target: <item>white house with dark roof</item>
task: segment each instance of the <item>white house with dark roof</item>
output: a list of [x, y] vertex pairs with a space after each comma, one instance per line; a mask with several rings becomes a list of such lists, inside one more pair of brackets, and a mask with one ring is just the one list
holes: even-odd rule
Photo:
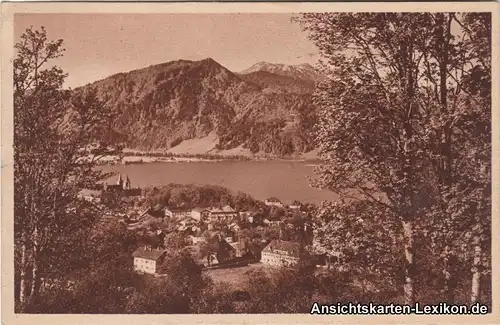
[[276, 197], [273, 197], [266, 199], [264, 203], [268, 206], [273, 206], [282, 207], [284, 206], [282, 202], [277, 198]]
[[191, 217], [191, 210], [179, 207], [168, 207], [164, 209], [164, 214], [166, 218], [171, 218], [175, 219], [180, 218]]
[[154, 249], [150, 247], [146, 246], [147, 247], [141, 247], [136, 250], [133, 254], [134, 260], [134, 271], [141, 272], [151, 274], [156, 274], [159, 266], [163, 260], [163, 259], [167, 251], [160, 249]]
[[299, 201], [296, 200], [292, 202], [289, 206], [290, 209], [298, 210], [301, 209], [302, 205]]
[[213, 222], [217, 221], [224, 222], [228, 222], [232, 220], [237, 217], [238, 217], [238, 212], [230, 206], [228, 205], [221, 208], [212, 208], [208, 209], [208, 217], [209, 221]]
[[102, 192], [101, 190], [83, 189], [83, 190], [79, 192], [78, 197], [82, 198], [87, 201], [92, 202], [100, 203], [101, 201], [101, 196]]
[[273, 240], [262, 250], [261, 255], [261, 262], [268, 265], [275, 266], [291, 266], [296, 264], [300, 261], [302, 254], [302, 250], [300, 244], [296, 242], [280, 240]]
[[204, 220], [209, 214], [209, 210], [205, 208], [202, 208], [198, 207], [191, 210], [191, 218], [196, 219], [194, 220], [200, 221]]

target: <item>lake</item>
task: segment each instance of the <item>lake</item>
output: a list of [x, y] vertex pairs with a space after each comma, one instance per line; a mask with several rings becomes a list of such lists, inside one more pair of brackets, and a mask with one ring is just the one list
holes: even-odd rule
[[[103, 167], [106, 171], [122, 172], [122, 176], [128, 175], [133, 186], [145, 187], [150, 186], [160, 186], [172, 183], [184, 184], [219, 185], [234, 191], [242, 191], [260, 200], [264, 200], [269, 197], [274, 196], [287, 203], [297, 200], [306, 203], [318, 203], [324, 200], [336, 200], [336, 195], [331, 192], [310, 187], [308, 177], [314, 177], [313, 168], [319, 162], [301, 161], [221, 161], [217, 162], [166, 162], [135, 164], [121, 165], [111, 165]], [[116, 176], [108, 181], [115, 182]]]

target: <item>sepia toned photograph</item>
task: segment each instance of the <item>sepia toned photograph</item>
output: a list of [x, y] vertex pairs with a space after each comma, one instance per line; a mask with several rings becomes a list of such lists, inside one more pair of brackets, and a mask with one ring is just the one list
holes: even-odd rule
[[2, 233], [10, 232], [12, 256], [12, 273], [8, 277], [14, 314], [271, 314], [346, 315], [492, 315], [499, 301], [493, 301], [492, 146], [492, 58], [494, 22], [492, 11], [338, 12], [331, 10], [279, 12], [84, 12], [16, 12], [12, 14], [12, 43], [1, 42], [12, 51], [8, 87], [12, 89], [12, 121], [1, 121], [11, 125], [11, 145], [2, 140], [2, 151], [12, 148], [11, 218], [2, 222]]

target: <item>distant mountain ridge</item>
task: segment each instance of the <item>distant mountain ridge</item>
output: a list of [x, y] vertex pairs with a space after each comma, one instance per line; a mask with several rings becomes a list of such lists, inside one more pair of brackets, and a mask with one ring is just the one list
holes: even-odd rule
[[249, 68], [240, 72], [243, 75], [259, 71], [263, 71], [272, 73], [296, 79], [307, 80], [315, 82], [323, 80], [324, 76], [316, 71], [314, 67], [307, 63], [296, 65], [290, 65], [280, 64], [265, 62], [260, 62], [255, 64]]
[[128, 148], [142, 150], [166, 150], [171, 149], [188, 140], [194, 140], [216, 135], [215, 147], [206, 149], [211, 152], [241, 148], [252, 154], [261, 153], [282, 156], [298, 154], [314, 149], [311, 135], [315, 117], [315, 109], [312, 103], [312, 93], [314, 89], [314, 79], [308, 68], [303, 69], [303, 78], [287, 76], [283, 74], [260, 70], [253, 71], [245, 74], [235, 74], [211, 58], [198, 61], [177, 60], [111, 76], [75, 90], [79, 91], [89, 87], [95, 87], [100, 98], [113, 108], [116, 114], [112, 132], [121, 132], [125, 137], [124, 143]]

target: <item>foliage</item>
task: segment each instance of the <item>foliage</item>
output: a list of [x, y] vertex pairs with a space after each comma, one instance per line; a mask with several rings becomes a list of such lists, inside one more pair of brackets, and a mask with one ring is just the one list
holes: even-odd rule
[[242, 121], [231, 125], [229, 130], [220, 131], [219, 149], [231, 149], [242, 144], [244, 148], [248, 148], [253, 153], [260, 153], [273, 154], [281, 157], [285, 157], [310, 151], [314, 149], [313, 140], [310, 135], [315, 119], [314, 110], [308, 107], [299, 106], [297, 116], [299, 122], [294, 126], [293, 133], [287, 127], [287, 121], [281, 120], [255, 122], [255, 124], [249, 124], [248, 121]]
[[234, 299], [231, 288], [228, 284], [224, 283], [213, 283], [205, 288], [203, 292], [200, 296], [200, 300], [196, 302], [195, 309], [194, 313], [207, 314], [219, 314], [235, 313], [236, 309], [234, 305]]
[[[450, 270], [452, 257], [468, 260], [471, 255], [464, 252], [473, 248], [476, 262], [475, 279], [479, 278], [480, 257], [489, 246], [484, 244], [490, 236], [481, 230], [489, 228], [489, 166], [491, 158], [490, 103], [491, 89], [490, 76], [491, 16], [486, 14], [425, 13], [310, 13], [295, 17], [319, 49], [323, 59], [321, 66], [329, 76], [327, 81], [318, 86], [314, 97], [318, 110], [317, 143], [324, 163], [317, 171], [316, 186], [337, 192], [345, 199], [339, 206], [324, 206], [317, 244], [330, 254], [339, 249], [343, 252], [371, 243], [370, 255], [359, 254], [354, 260], [361, 264], [370, 263], [365, 259], [375, 253], [375, 264], [365, 264], [369, 267], [379, 268], [403, 266], [405, 281], [405, 302], [415, 302], [415, 280], [424, 269], [421, 264], [441, 266], [445, 275], [447, 301], [453, 299]], [[427, 240], [438, 253], [424, 261], [419, 257], [420, 245]], [[394, 251], [384, 252], [376, 246], [387, 241], [402, 248], [403, 262]], [[330, 236], [333, 229], [344, 229], [350, 240], [340, 243]], [[391, 271], [386, 276], [397, 282], [400, 273]], [[361, 216], [363, 223], [355, 223]]]
[[[21, 309], [27, 300], [36, 298], [45, 279], [57, 277], [60, 269], [64, 270], [71, 267], [66, 263], [79, 261], [65, 258], [76, 253], [80, 245], [73, 245], [77, 235], [84, 239], [97, 211], [77, 197], [82, 188], [91, 186], [108, 176], [92, 168], [102, 155], [116, 153], [108, 149], [111, 144], [101, 137], [103, 129], [109, 124], [111, 116], [109, 111], [98, 99], [94, 90], [90, 87], [86, 91], [72, 92], [62, 89], [66, 75], [60, 68], [48, 66], [52, 60], [60, 57], [63, 53], [62, 40], [49, 41], [45, 29], [36, 30], [28, 29], [22, 34], [20, 42], [15, 45], [16, 55], [13, 63], [14, 67], [14, 186], [15, 287], [16, 309]], [[95, 155], [90, 158], [87, 154], [90, 147], [94, 149]]]
[[46, 278], [39, 295], [30, 300], [26, 307], [26, 312], [37, 313], [118, 313], [123, 312], [131, 291], [141, 283], [141, 279], [132, 269], [131, 254], [135, 248], [135, 237], [120, 224], [115, 221], [110, 221], [106, 223], [100, 221], [93, 229], [88, 240], [84, 242], [79, 253], [79, 261], [78, 268], [61, 275], [56, 279], [50, 282]]
[[168, 278], [150, 278], [146, 283], [144, 287], [139, 291], [134, 292], [127, 303], [126, 308], [126, 313], [141, 314], [176, 314], [189, 312], [189, 299]]
[[190, 185], [170, 184], [159, 188], [146, 190], [145, 194], [147, 203], [152, 206], [160, 204], [172, 207], [184, 206], [187, 210], [197, 207], [222, 207], [229, 204], [239, 210], [258, 210], [263, 207], [263, 203], [255, 200], [250, 195], [240, 192], [234, 193], [226, 188], [214, 185]]
[[244, 304], [242, 312], [245, 313], [306, 313], [310, 311], [310, 301], [314, 287], [314, 279], [311, 270], [296, 268], [298, 269], [284, 269], [268, 274], [262, 271], [251, 271], [247, 276], [247, 282], [246, 286], [250, 295], [250, 300]]
[[188, 241], [185, 235], [181, 233], [175, 232], [171, 232], [166, 235], [164, 241], [164, 247], [169, 250], [174, 251], [179, 251], [183, 249], [188, 246]]
[[[382, 207], [377, 210], [364, 200], [348, 204], [339, 202], [333, 203], [324, 203], [315, 219], [313, 253], [320, 255], [326, 254], [331, 257], [333, 262], [331, 267], [338, 272], [349, 272], [351, 279], [368, 279], [372, 287], [376, 288], [381, 284], [385, 286], [390, 283], [395, 286], [403, 284], [404, 270], [401, 266], [403, 262], [399, 253], [401, 243], [403, 239], [399, 227], [390, 221], [391, 211]], [[345, 216], [356, 216], [349, 218]]]

